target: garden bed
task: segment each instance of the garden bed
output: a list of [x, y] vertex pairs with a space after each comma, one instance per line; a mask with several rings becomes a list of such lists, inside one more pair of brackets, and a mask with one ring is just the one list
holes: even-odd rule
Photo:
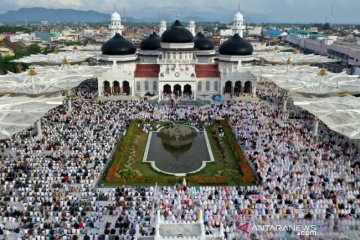
[[[146, 146], [147, 140], [149, 134], [142, 131], [143, 122], [139, 120], [133, 120], [129, 126], [126, 134], [117, 144], [112, 159], [99, 182], [100, 186], [114, 186], [129, 185], [133, 186], [160, 185], [172, 185], [182, 182], [182, 178], [157, 172], [153, 169], [149, 163], [143, 162], [143, 158]], [[187, 183], [190, 185], [252, 185], [256, 183], [256, 178], [254, 173], [249, 165], [241, 148], [238, 144], [230, 126], [226, 121], [215, 121], [205, 128], [207, 132], [215, 162], [209, 162], [205, 168], [196, 174], [190, 174], [186, 176]], [[153, 122], [153, 125], [162, 125], [165, 123]]]

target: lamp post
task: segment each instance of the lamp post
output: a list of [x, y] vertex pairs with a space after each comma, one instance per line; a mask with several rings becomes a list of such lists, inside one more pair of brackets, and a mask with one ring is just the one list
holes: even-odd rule
[[317, 137], [318, 135], [319, 120], [316, 116], [315, 118], [314, 125], [314, 136]]

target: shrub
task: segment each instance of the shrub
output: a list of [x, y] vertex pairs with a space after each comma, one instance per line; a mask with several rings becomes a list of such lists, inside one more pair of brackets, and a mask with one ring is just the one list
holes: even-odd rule
[[236, 138], [230, 126], [227, 121], [221, 119], [220, 123], [223, 129], [229, 145], [239, 166], [240, 171], [243, 173], [243, 176], [239, 178], [239, 182], [243, 183], [247, 183], [247, 184], [256, 182], [256, 178], [254, 173], [246, 159], [245, 155], [242, 150], [238, 143]]

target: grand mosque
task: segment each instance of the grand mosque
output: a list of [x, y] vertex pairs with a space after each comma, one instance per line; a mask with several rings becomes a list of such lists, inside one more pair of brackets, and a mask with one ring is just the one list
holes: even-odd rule
[[158, 33], [154, 32], [141, 42], [140, 49], [136, 49], [133, 43], [122, 36], [123, 26], [121, 22], [121, 17], [116, 11], [112, 14], [109, 28], [113, 37], [103, 44], [100, 59], [104, 64], [112, 64], [111, 68], [98, 78], [99, 96], [104, 95], [157, 96], [160, 101], [175, 96], [195, 100], [201, 96], [214, 96], [246, 93], [253, 96], [256, 91], [256, 78], [251, 74], [243, 69], [244, 65], [249, 64], [252, 60], [253, 46], [242, 37], [245, 28], [243, 15], [238, 11], [234, 16], [232, 28], [233, 35], [219, 46], [215, 46], [211, 39], [207, 38], [200, 32], [196, 34], [194, 21], [190, 21], [186, 27], [178, 19], [168, 28], [165, 21], [160, 22]]

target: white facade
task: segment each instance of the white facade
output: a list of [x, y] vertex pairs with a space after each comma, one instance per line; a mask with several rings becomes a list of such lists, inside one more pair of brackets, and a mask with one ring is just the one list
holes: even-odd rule
[[249, 36], [261, 36], [262, 31], [262, 27], [261, 26], [258, 26], [254, 27], [248, 27], [247, 30]]
[[91, 38], [95, 36], [96, 34], [95, 30], [93, 29], [84, 29], [82, 35], [83, 37], [87, 38]]
[[[155, 219], [155, 233], [154, 240], [167, 240], [171, 239], [176, 240], [225, 240], [224, 227], [221, 222], [219, 229], [210, 234], [206, 234], [205, 225], [204, 223], [203, 212], [204, 211], [200, 210], [200, 218], [196, 221], [167, 221], [160, 216], [160, 212], [158, 210]], [[136, 227], [137, 231], [136, 232], [136, 237], [141, 235], [138, 231], [139, 227]], [[187, 235], [183, 237], [183, 230], [187, 231]]]
[[242, 15], [239, 10], [234, 16], [232, 28], [233, 32], [233, 36], [235, 34], [239, 34], [240, 37], [243, 37], [243, 34], [245, 30], [244, 19], [243, 15]]
[[256, 77], [248, 71], [243, 69], [243, 62], [249, 62], [254, 60], [254, 57], [250, 56], [231, 56], [219, 55], [219, 68], [221, 81], [221, 85], [220, 85], [222, 93], [228, 93], [236, 95], [246, 94], [250, 95], [255, 96], [256, 93], [257, 81]]
[[98, 91], [100, 97], [106, 93], [112, 95], [119, 95], [121, 94], [135, 96], [135, 85], [134, 76], [136, 65], [136, 56], [132, 56], [132, 58], [128, 58], [123, 60], [119, 59], [120, 61], [113, 60], [112, 68], [107, 71], [101, 75], [98, 79]]
[[[215, 50], [196, 50], [194, 47], [194, 42], [182, 43], [171, 43], [161, 42], [161, 49], [153, 50], [140, 50], [137, 54], [117, 56], [118, 55], [102, 55], [99, 59], [113, 65], [114, 66], [98, 78], [98, 83], [99, 95], [128, 95], [135, 96], [156, 95], [159, 100], [176, 100], [181, 99], [190, 101], [196, 100], [201, 96], [226, 95], [255, 94], [256, 86], [256, 78], [247, 72], [242, 70], [242, 61], [248, 62], [254, 59], [251, 56], [218, 56]], [[244, 28], [242, 15], [238, 12], [235, 19], [237, 23], [242, 23], [235, 29], [240, 29], [241, 36]], [[195, 21], [189, 21], [188, 30], [195, 36]], [[166, 22], [162, 21], [159, 26], [160, 37], [166, 30]], [[120, 15], [115, 12], [112, 16], [112, 22], [117, 21], [121, 23]], [[214, 60], [219, 57], [219, 64]]]
[[221, 29], [220, 32], [220, 36], [226, 37], [224, 36], [232, 36], [233, 30], [231, 29]]
[[190, 21], [188, 24], [188, 25], [187, 29], [191, 32], [194, 37], [196, 36], [196, 26], [194, 21]]
[[235, 34], [239, 34], [240, 37], [243, 37], [246, 27], [244, 24], [244, 16], [241, 14], [239, 8], [238, 11], [235, 13], [231, 27], [228, 27], [231, 29], [221, 29], [220, 32], [220, 36], [232, 36]]
[[203, 50], [201, 51], [197, 51], [196, 54], [197, 59], [199, 64], [214, 64], [215, 62], [215, 58], [217, 57], [216, 52], [215, 50]]
[[161, 37], [163, 33], [167, 30], [167, 26], [165, 21], [161, 21], [159, 27], [159, 36]]
[[157, 60], [160, 54], [160, 51], [154, 50], [140, 50], [138, 53], [139, 59], [139, 63], [157, 64]]
[[120, 33], [118, 34], [122, 35], [123, 26], [121, 22], [121, 18], [120, 14], [119, 14], [115, 11], [111, 16], [111, 22], [109, 26], [109, 28], [111, 32], [111, 37], [113, 37], [116, 33]]
[[[168, 100], [180, 97], [187, 100], [195, 100], [202, 96], [225, 95], [255, 95], [257, 83], [256, 78], [242, 67], [243, 61], [248, 62], [254, 59], [252, 56], [229, 56], [217, 55], [210, 51], [203, 51], [208, 53], [206, 54], [188, 47], [194, 43], [186, 43], [187, 47], [180, 51], [178, 49], [178, 44], [168, 44], [162, 43], [162, 46], [169, 47], [156, 51], [140, 51], [138, 55], [120, 56], [101, 56], [101, 59], [109, 62], [114, 61], [113, 67], [103, 74], [98, 80], [99, 95], [118, 95], [145, 96], [146, 94], [157, 95], [159, 100]], [[214, 63], [214, 56], [219, 56], [219, 64]], [[214, 71], [214, 75], [202, 74], [208, 71]], [[136, 72], [141, 68], [145, 68], [144, 72]], [[147, 75], [152, 71], [156, 71], [155, 75]]]
[[[196, 79], [195, 66], [197, 63], [197, 59], [194, 53], [193, 46], [194, 48], [194, 43], [161, 43], [161, 47], [167, 50], [162, 51], [157, 61], [160, 67], [159, 76], [158, 82], [159, 82], [158, 94], [160, 100], [163, 100], [169, 92], [179, 95], [186, 96], [192, 99], [196, 100]], [[180, 51], [177, 49], [184, 49]]]
[[34, 37], [27, 33], [14, 33], [16, 34], [11, 34], [10, 37], [10, 41], [13, 42], [23, 41], [24, 42], [29, 42], [33, 40], [34, 38]]

